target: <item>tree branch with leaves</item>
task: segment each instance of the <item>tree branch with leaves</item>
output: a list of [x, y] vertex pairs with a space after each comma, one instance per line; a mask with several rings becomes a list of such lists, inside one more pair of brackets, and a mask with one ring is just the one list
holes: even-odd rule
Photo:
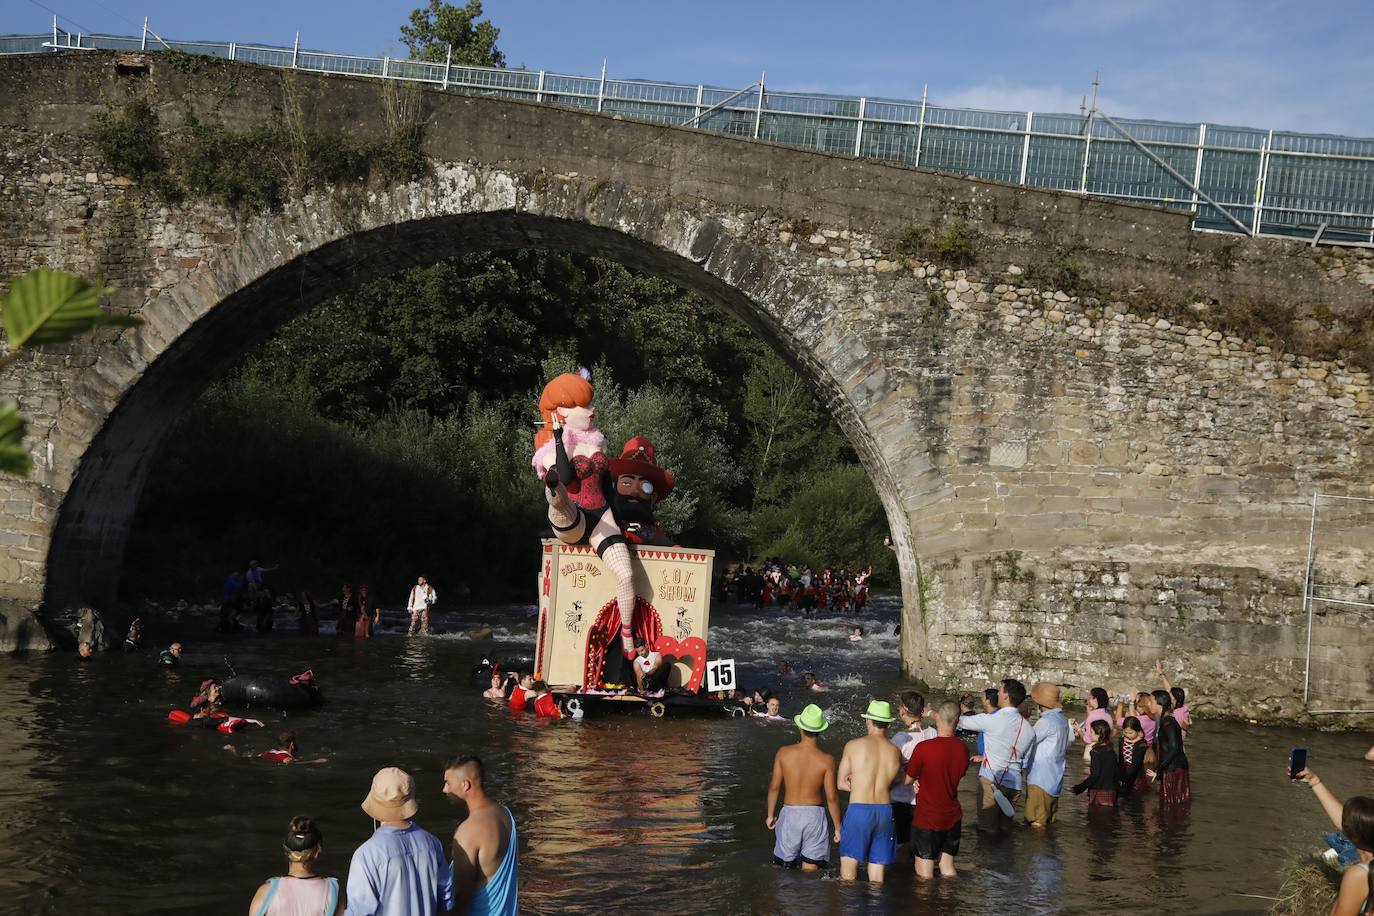
[[[96, 286], [81, 278], [59, 271], [38, 268], [16, 279], [0, 307], [0, 319], [3, 323], [8, 350], [0, 359], [0, 371], [9, 365], [21, 350], [65, 342], [101, 326], [131, 327], [141, 323], [134, 317], [108, 314], [100, 308], [100, 298], [113, 292], [112, 288]], [[0, 472], [25, 477], [32, 471], [32, 461], [23, 441], [27, 431], [27, 422], [15, 401], [0, 402]]]

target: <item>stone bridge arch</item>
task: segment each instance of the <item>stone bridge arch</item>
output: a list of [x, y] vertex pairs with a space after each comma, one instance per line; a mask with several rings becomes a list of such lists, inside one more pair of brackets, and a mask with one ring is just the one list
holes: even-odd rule
[[[541, 245], [607, 256], [700, 292], [741, 316], [811, 379], [859, 452], [885, 506], [902, 570], [904, 671], [950, 689], [1006, 673], [1083, 688], [1135, 689], [1161, 654], [1218, 709], [1258, 716], [1297, 714], [1305, 661], [1301, 590], [1310, 493], [1374, 494], [1374, 404], [1368, 367], [1274, 350], [1237, 330], [1288, 310], [1321, 325], [1359, 326], [1374, 302], [1374, 257], [1189, 231], [1189, 214], [980, 181], [528, 103], [427, 91], [422, 101], [427, 176], [394, 188], [334, 188], [291, 200], [280, 212], [244, 218], [204, 200], [170, 206], [105, 166], [90, 142], [91, 119], [124, 98], [148, 98], [167, 125], [192, 112], [242, 130], [278, 111], [293, 91], [303, 118], [350, 138], [374, 138], [388, 115], [381, 81], [296, 74], [217, 61], [178, 67], [172, 59], [89, 53], [0, 57], [0, 278], [44, 264], [110, 280], [116, 308], [145, 318], [141, 329], [20, 358], [0, 378], [0, 396], [16, 397], [33, 420], [34, 478], [0, 481], [0, 598], [60, 603], [108, 595], [148, 462], [170, 419], [236, 354], [325, 295], [402, 266], [468, 250]], [[1374, 698], [1374, 638], [1356, 615], [1323, 614], [1312, 646], [1314, 698], [1335, 708], [1364, 707]], [[1335, 582], [1357, 590], [1374, 560], [1368, 515], [1355, 506], [1328, 516], [1321, 564]]]
[[470, 252], [538, 247], [606, 257], [682, 285], [741, 317], [813, 383], [857, 449], [888, 512], [904, 566], [912, 566], [907, 514], [915, 496], [938, 489], [938, 474], [927, 451], [906, 440], [893, 404], [882, 401], [881, 364], [854, 353], [850, 326], [822, 285], [791, 257], [727, 228], [731, 215], [709, 213], [666, 197], [564, 176], [546, 176], [532, 188], [507, 171], [449, 164], [412, 183], [374, 192], [345, 210], [325, 196], [306, 196], [281, 213], [254, 218], [228, 244], [212, 246], [184, 278], [139, 308], [145, 325], [121, 336], [71, 383], [74, 391], [101, 395], [67, 404], [50, 441], [63, 460], [51, 473], [69, 480], [49, 546], [46, 597], [50, 606], [109, 602], [115, 591], [124, 542], [153, 457], [176, 418], [214, 378], [283, 323], [330, 297], [400, 269]]

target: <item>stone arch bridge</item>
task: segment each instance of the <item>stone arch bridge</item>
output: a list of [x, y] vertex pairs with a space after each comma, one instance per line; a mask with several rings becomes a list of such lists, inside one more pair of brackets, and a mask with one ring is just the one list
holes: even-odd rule
[[[292, 90], [311, 123], [358, 139], [378, 134], [388, 104], [379, 81], [301, 75], [213, 61], [192, 69], [167, 59], [89, 52], [0, 58], [0, 279], [42, 264], [108, 279], [116, 309], [141, 316], [143, 326], [20, 358], [0, 380], [0, 396], [17, 397], [32, 420], [33, 478], [0, 482], [0, 597], [30, 604], [108, 603], [114, 593], [126, 534], [152, 458], [177, 415], [235, 358], [311, 305], [377, 275], [471, 250], [545, 246], [610, 257], [704, 294], [745, 320], [810, 379], [857, 449], [885, 506], [902, 573], [904, 670], [936, 686], [969, 686], [1005, 672], [1077, 686], [1137, 687], [1162, 655], [1185, 683], [1228, 711], [1297, 714], [1305, 656], [1300, 594], [1311, 491], [1371, 495], [1371, 376], [1342, 364], [1283, 355], [1209, 326], [1214, 310], [1291, 305], [1333, 321], [1369, 306], [1374, 260], [1190, 231], [1187, 214], [997, 184], [520, 102], [428, 92], [421, 99], [427, 175], [402, 185], [324, 191], [290, 201], [281, 211], [242, 218], [205, 201], [169, 206], [101, 162], [89, 137], [94, 116], [133, 96], [151, 100], [166, 125], [192, 111], [242, 129], [279, 110]], [[1353, 615], [1321, 616], [1313, 646], [1313, 699], [1336, 706], [1370, 705], [1373, 640]], [[1352, 586], [1370, 574], [1374, 519], [1354, 512], [1325, 520], [1327, 576]]]

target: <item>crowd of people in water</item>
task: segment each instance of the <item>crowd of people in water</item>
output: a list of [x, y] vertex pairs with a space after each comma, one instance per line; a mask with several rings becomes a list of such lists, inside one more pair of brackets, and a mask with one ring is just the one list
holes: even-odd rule
[[850, 572], [847, 568], [833, 569], [828, 565], [817, 571], [805, 564], [784, 564], [780, 559], [770, 558], [757, 567], [741, 565], [720, 578], [718, 596], [723, 603], [732, 599], [737, 603], [762, 608], [775, 606], [783, 609], [794, 608], [806, 614], [829, 608], [842, 612], [862, 613], [867, 603], [873, 568]]
[[[919, 691], [903, 691], [895, 701], [874, 698], [862, 713], [866, 734], [844, 744], [838, 761], [819, 744], [830, 723], [822, 706], [812, 702], [792, 718], [800, 737], [776, 752], [763, 816], [774, 837], [774, 865], [818, 872], [838, 853], [840, 879], [855, 880], [863, 868], [869, 882], [881, 883], [889, 866], [913, 867], [917, 879], [955, 878], [965, 812], [958, 790], [970, 768], [976, 768], [975, 810], [978, 830], [1007, 833], [1019, 822], [1031, 830], [1051, 830], [1059, 816], [1059, 800], [1066, 791], [1085, 796], [1089, 817], [1112, 817], [1117, 809], [1155, 795], [1163, 808], [1180, 808], [1193, 802], [1185, 742], [1193, 723], [1187, 697], [1155, 663], [1161, 687], [1113, 697], [1101, 686], [1088, 691], [1086, 714], [1079, 721], [1065, 715], [1059, 687], [1040, 681], [1027, 690], [1021, 681], [1009, 677], [982, 693], [930, 703]], [[1366, 914], [1374, 904], [1374, 797], [1354, 796], [1342, 803], [1304, 763], [1294, 762], [1288, 778], [1309, 785], [1340, 834], [1328, 834], [1331, 858], [1346, 867], [1332, 916]], [[776, 698], [769, 699], [769, 718], [781, 718]], [[839, 792], [848, 792], [848, 803], [841, 814]], [[811, 677], [806, 690], [825, 690]]]
[[[916, 690], [869, 702], [861, 713], [865, 733], [845, 743], [837, 757], [821, 745], [830, 723], [819, 696], [830, 691], [814, 672], [798, 672], [781, 660], [776, 674], [814, 702], [788, 717], [781, 697], [767, 689], [742, 687], [713, 694], [762, 722], [794, 722], [799, 739], [776, 752], [763, 817], [773, 835], [772, 864], [816, 872], [838, 857], [840, 879], [882, 882], [890, 865], [912, 868], [918, 879], [955, 878], [965, 812], [959, 789], [971, 769], [975, 772], [973, 812], [979, 830], [1006, 834], [1018, 824], [1036, 831], [1054, 828], [1065, 792], [1084, 796], [1089, 817], [1103, 817], [1153, 796], [1167, 809], [1191, 805], [1190, 762], [1184, 745], [1194, 725], [1187, 696], [1156, 662], [1159, 687], [1112, 696], [1101, 686], [1087, 691], [1082, 719], [1066, 715], [1059, 686], [1006, 679], [980, 693], [931, 702]], [[463, 756], [445, 765], [444, 795], [468, 805], [469, 815], [454, 833], [451, 864], [440, 841], [413, 823], [418, 804], [412, 775], [393, 767], [378, 772], [362, 806], [378, 827], [352, 857], [346, 883], [314, 871], [324, 834], [318, 822], [294, 817], [282, 842], [288, 870], [259, 887], [249, 910], [262, 916], [304, 912], [329, 914], [440, 913], [466, 902], [472, 912], [515, 913], [519, 894], [515, 818], [486, 795], [482, 762]], [[1310, 767], [1292, 771], [1293, 781], [1309, 786], [1339, 832], [1328, 835], [1332, 858], [1346, 867], [1333, 915], [1356, 916], [1374, 904], [1374, 798], [1357, 795], [1342, 802]], [[868, 575], [767, 564], [757, 571], [742, 566], [721, 587], [741, 600], [843, 610], [861, 603]], [[582, 717], [531, 671], [495, 666], [482, 696], [514, 712], [546, 719]], [[223, 682], [206, 677], [188, 707], [169, 716], [175, 724], [213, 729], [226, 735], [264, 726], [263, 721], [227, 712]], [[371, 637], [380, 621], [380, 610], [364, 585], [344, 587], [332, 610], [340, 636]], [[238, 616], [272, 597], [263, 575], [273, 570], [252, 563], [233, 589], [226, 581], [221, 624], [238, 625]], [[660, 653], [636, 640], [633, 683], [616, 691], [651, 698], [664, 695], [667, 668]], [[328, 758], [305, 755], [296, 732], [284, 731], [267, 747], [242, 753], [231, 743], [224, 750], [274, 765], [324, 764]], [[422, 575], [408, 595], [409, 633], [426, 633], [437, 594]], [[300, 593], [300, 633], [319, 633], [319, 613], [308, 593]], [[157, 665], [179, 667], [185, 646], [175, 641], [159, 652]], [[128, 653], [143, 648], [143, 623], [134, 619], [121, 646]], [[312, 671], [289, 679], [292, 686], [314, 690]], [[863, 627], [852, 627], [848, 640], [864, 639]], [[826, 606], [806, 599], [825, 594]]]

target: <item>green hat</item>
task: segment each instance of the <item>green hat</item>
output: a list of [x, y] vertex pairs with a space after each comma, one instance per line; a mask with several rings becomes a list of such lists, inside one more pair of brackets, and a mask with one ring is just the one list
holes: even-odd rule
[[823, 710], [817, 704], [808, 704], [800, 714], [794, 717], [794, 722], [802, 729], [809, 732], [817, 733], [825, 731], [829, 724], [825, 718]]
[[862, 714], [863, 718], [890, 725], [896, 719], [890, 702], [882, 700], [872, 700], [869, 705], [866, 712]]

